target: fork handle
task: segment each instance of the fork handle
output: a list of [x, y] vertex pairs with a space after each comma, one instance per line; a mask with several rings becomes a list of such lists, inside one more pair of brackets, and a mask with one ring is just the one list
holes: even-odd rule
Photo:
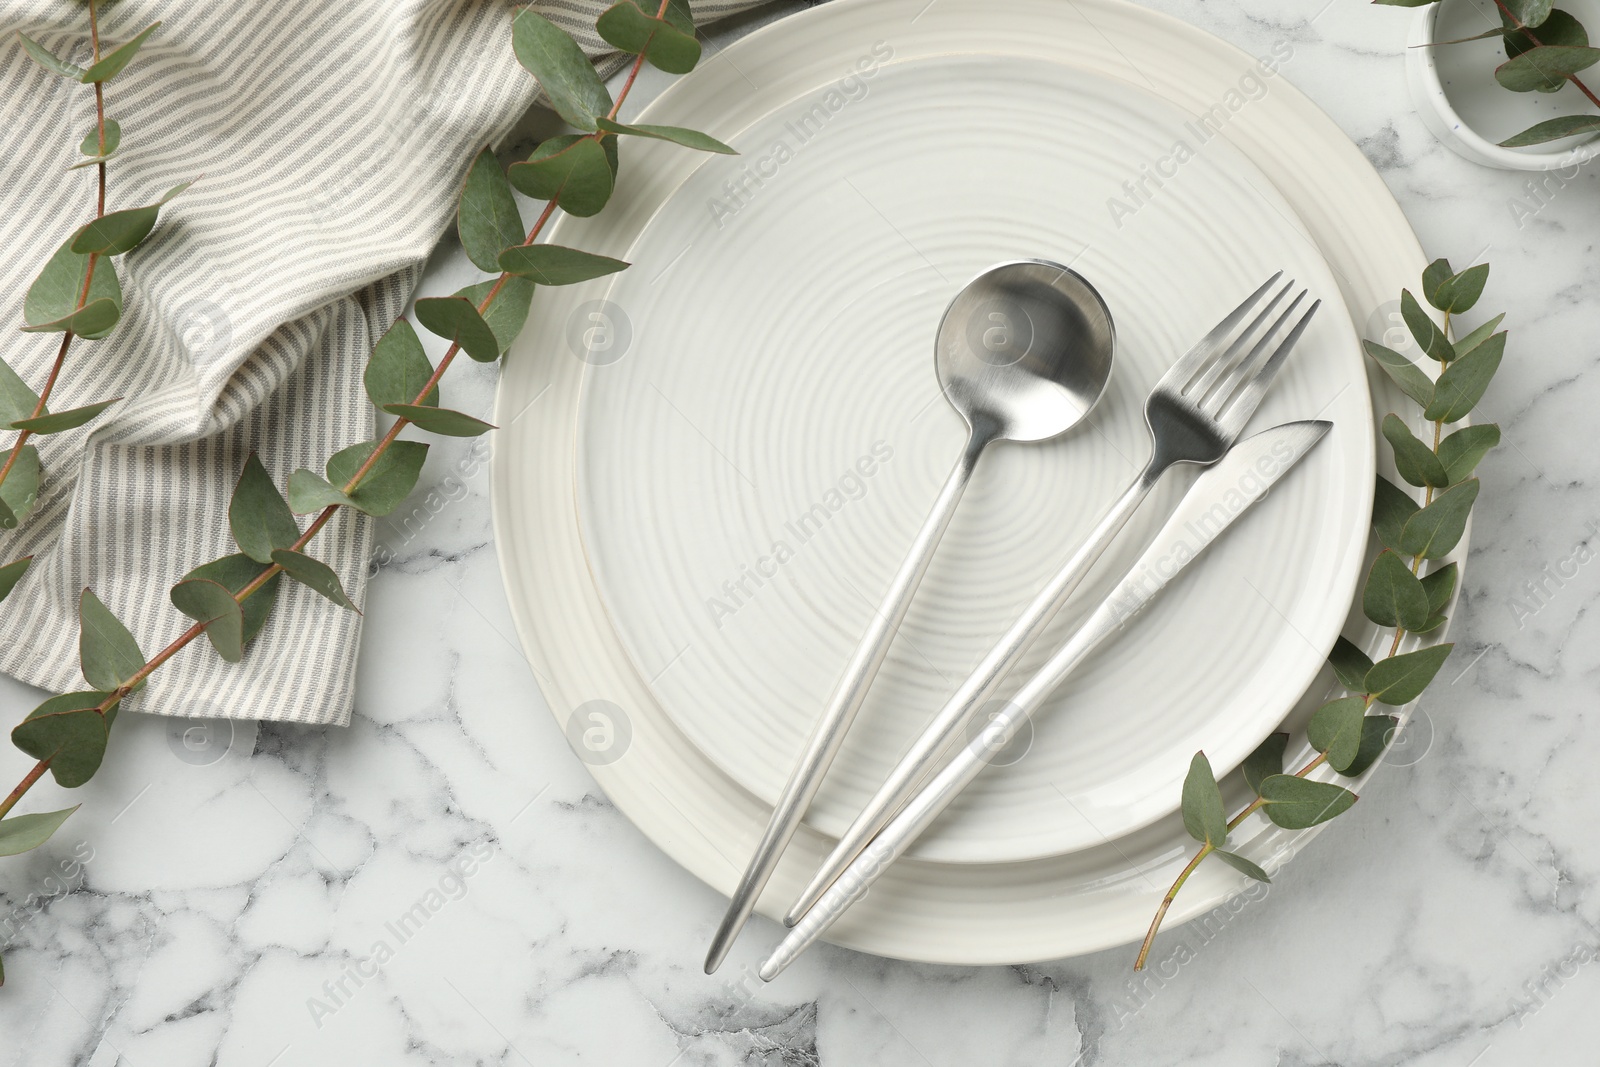
[[764, 833], [730, 900], [729, 907], [709, 949], [705, 970], [711, 974], [721, 962], [749, 915], [814, 797], [887, 654], [937, 546], [956, 509], [983, 449], [998, 437], [998, 427], [982, 421], [974, 423], [968, 442], [937, 498], [842, 675], [825, 710], [817, 722], [779, 798]]
[[1014, 666], [1072, 595], [1171, 463], [1154, 454], [1142, 473], [1108, 509], [1084, 541], [954, 693], [901, 760], [843, 836], [786, 915], [785, 925], [794, 926], [880, 831], [888, 824], [944, 762], [950, 749], [956, 746]]

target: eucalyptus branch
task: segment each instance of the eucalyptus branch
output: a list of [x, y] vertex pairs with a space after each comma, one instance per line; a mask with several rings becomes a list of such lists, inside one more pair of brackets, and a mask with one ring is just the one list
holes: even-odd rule
[[[1591, 47], [1586, 29], [1570, 12], [1553, 7], [1551, 0], [1494, 0], [1502, 24], [1497, 28], [1464, 38], [1434, 42], [1420, 47], [1439, 47], [1498, 37], [1502, 39], [1507, 59], [1494, 70], [1497, 82], [1515, 92], [1556, 92], [1570, 82], [1593, 106], [1600, 109], [1600, 99], [1577, 74], [1600, 61], [1600, 48]], [[1540, 122], [1499, 143], [1504, 147], [1522, 147], [1600, 131], [1600, 115], [1565, 115]], [[1437, 0], [1372, 0], [1377, 4], [1411, 7], [1425, 6]]]
[[[535, 284], [569, 285], [626, 269], [628, 263], [575, 249], [536, 242], [557, 208], [579, 217], [597, 213], [615, 188], [620, 137], [641, 136], [723, 154], [734, 150], [702, 133], [675, 127], [625, 125], [616, 119], [645, 61], [671, 73], [685, 73], [697, 63], [701, 51], [685, 0], [662, 0], [652, 14], [632, 0], [622, 0], [601, 15], [596, 28], [607, 42], [637, 58], [614, 101], [573, 38], [530, 9], [519, 12], [511, 28], [519, 62], [539, 81], [556, 112], [583, 133], [551, 137], [507, 171], [487, 148], [470, 163], [458, 207], [458, 229], [467, 257], [493, 277], [447, 297], [418, 299], [414, 307], [418, 323], [451, 343], [436, 367], [429, 361], [411, 324], [402, 317], [377, 341], [363, 377], [370, 400], [396, 419], [382, 438], [353, 445], [327, 459], [324, 476], [304, 469], [292, 473], [282, 494], [254, 455], [247, 460], [229, 507], [230, 528], [241, 552], [198, 567], [171, 589], [171, 602], [194, 622], [147, 660], [132, 636], [89, 589], [80, 600], [80, 661], [91, 690], [51, 697], [11, 733], [14, 744], [38, 760], [0, 805], [0, 856], [43, 844], [71, 811], [4, 818], [47, 770], [64, 787], [80, 786], [98, 771], [117, 710], [164, 663], [203, 634], [225, 660], [237, 661], [266, 623], [284, 575], [353, 611], [354, 607], [333, 570], [303, 551], [342, 508], [380, 517], [397, 508], [416, 485], [428, 445], [400, 437], [407, 426], [446, 436], [478, 436], [494, 427], [471, 416], [439, 406], [440, 382], [460, 353], [486, 363], [501, 358], [526, 321]], [[545, 203], [533, 226], [524, 231], [512, 188]], [[295, 515], [315, 515], [303, 531]]]
[[[1543, 24], [1555, 12], [1553, 8], [1547, 8], [1548, 14], [1545, 19], [1531, 25], [1527, 23], [1502, 0], [1495, 0], [1496, 6], [1506, 21], [1537, 47], [1566, 47], [1553, 36], [1548, 43], [1535, 33], [1534, 29]], [[1551, 76], [1562, 77], [1573, 85], [1599, 109], [1600, 99], [1573, 71], [1560, 69], [1550, 70]], [[1591, 65], [1595, 61], [1591, 59], [1587, 65]], [[1585, 47], [1588, 39], [1585, 33]]]
[[1279, 827], [1302, 830], [1326, 821], [1351, 808], [1358, 796], [1339, 784], [1312, 780], [1309, 775], [1325, 764], [1347, 779], [1360, 776], [1382, 755], [1400, 724], [1391, 713], [1370, 714], [1376, 703], [1400, 708], [1418, 698], [1449, 656], [1452, 644], [1434, 644], [1401, 654], [1404, 637], [1432, 633], [1447, 620], [1443, 612], [1455, 592], [1459, 567], [1453, 562], [1437, 565], [1458, 546], [1480, 487], [1473, 470], [1500, 438], [1498, 426], [1482, 423], [1445, 434], [1445, 427], [1466, 417], [1481, 398], [1502, 359], [1507, 334], [1495, 331], [1504, 316], [1499, 314], [1458, 341], [1451, 340], [1451, 318], [1475, 306], [1490, 270], [1483, 264], [1456, 274], [1443, 258], [1429, 265], [1422, 275], [1422, 295], [1443, 317], [1440, 326], [1405, 289], [1399, 304], [1408, 331], [1422, 352], [1440, 365], [1436, 380], [1404, 355], [1370, 340], [1364, 349], [1404, 393], [1423, 408], [1423, 418], [1432, 424], [1432, 446], [1418, 439], [1398, 414], [1388, 414], [1381, 425], [1402, 479], [1422, 492], [1422, 502], [1381, 475], [1377, 479], [1372, 524], [1381, 548], [1361, 593], [1366, 618], [1392, 632], [1385, 657], [1375, 662], [1351, 641], [1340, 636], [1328, 659], [1347, 695], [1323, 703], [1310, 718], [1306, 737], [1317, 754], [1292, 774], [1283, 768], [1289, 734], [1273, 733], [1245, 760], [1242, 772], [1254, 798], [1230, 819], [1205, 753], [1196, 753], [1183, 788], [1181, 809], [1186, 829], [1201, 845], [1163, 896], [1133, 965], [1141, 970], [1171, 905], [1197, 867], [1212, 854], [1249, 878], [1270, 882], [1269, 874], [1251, 860], [1226, 849], [1229, 834], [1258, 811]]
[[[6, 362], [0, 359], [0, 429], [18, 433], [0, 464], [0, 529], [14, 529], [37, 504], [41, 467], [37, 449], [28, 443], [32, 437], [63, 432], [86, 424], [116, 401], [107, 401], [63, 412], [51, 412], [48, 407], [75, 339], [94, 340], [110, 335], [120, 319], [124, 302], [111, 257], [133, 250], [152, 231], [162, 206], [186, 186], [171, 189], [158, 203], [107, 214], [107, 162], [120, 147], [121, 125], [106, 117], [104, 84], [124, 69], [159, 23], [150, 25], [129, 42], [103, 55], [96, 0], [87, 4], [92, 62], [85, 68], [61, 59], [20, 32], [17, 40], [28, 55], [49, 73], [94, 86], [96, 126], [78, 145], [85, 158], [68, 169], [92, 166], [96, 169], [95, 211], [91, 221], [78, 227], [56, 251], [29, 289], [24, 300], [24, 331], [63, 334], [43, 387], [35, 394]], [[0, 600], [10, 593], [30, 563], [26, 558], [0, 568]]]

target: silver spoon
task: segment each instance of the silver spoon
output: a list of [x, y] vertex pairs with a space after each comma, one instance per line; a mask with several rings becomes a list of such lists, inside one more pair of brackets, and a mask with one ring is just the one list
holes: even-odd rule
[[936, 342], [935, 367], [944, 394], [970, 427], [968, 441], [805, 746], [713, 940], [704, 967], [709, 975], [719, 966], [748, 917], [820, 785], [870, 687], [983, 451], [994, 441], [1040, 442], [1057, 436], [1079, 423], [1099, 400], [1111, 375], [1115, 337], [1111, 315], [1100, 295], [1081, 276], [1058, 264], [1033, 259], [997, 265], [977, 276], [952, 300], [940, 323]]

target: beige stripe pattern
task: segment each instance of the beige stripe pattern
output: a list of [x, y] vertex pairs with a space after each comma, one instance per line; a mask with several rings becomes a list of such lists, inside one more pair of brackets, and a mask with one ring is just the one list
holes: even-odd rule
[[[82, 588], [91, 586], [152, 654], [188, 624], [168, 601], [168, 588], [191, 567], [237, 550], [227, 530], [226, 504], [245, 456], [255, 450], [280, 486], [297, 466], [319, 470], [327, 455], [373, 435], [374, 418], [360, 381], [371, 345], [404, 308], [427, 256], [453, 218], [459, 184], [476, 149], [502, 139], [535, 98], [536, 85], [516, 64], [509, 42], [516, 7], [505, 0], [353, 0], [344, 4], [214, 5], [155, 0], [122, 0], [102, 13], [102, 39], [115, 46], [158, 18], [164, 24], [106, 90], [107, 115], [123, 124], [123, 147], [111, 163], [108, 210], [146, 203], [177, 182], [203, 177], [166, 209], [152, 238], [117, 264], [126, 299], [124, 319], [109, 339], [75, 342], [51, 408], [60, 411], [116, 395], [126, 398], [86, 428], [35, 440], [46, 468], [39, 505], [20, 529], [0, 535], [0, 562], [33, 553], [35, 566], [0, 609], [0, 670], [54, 691], [88, 688], [78, 671], [76, 604]], [[7, 321], [20, 326], [24, 291], [55, 247], [94, 212], [94, 168], [67, 171], [94, 119], [92, 90], [41, 70], [16, 45], [17, 30], [81, 65], [90, 53], [85, 6], [52, 0], [0, 1], [0, 249], [0, 298]], [[284, 584], [272, 621], [239, 665], [224, 664], [202, 640], [179, 652], [129, 705], [158, 714], [341, 724], [349, 721], [360, 620], [301, 587]], [[372, 537], [371, 520], [341, 513], [312, 545], [361, 604]], [[36, 389], [49, 369], [60, 336], [23, 333], [0, 329], [0, 355]], [[619, 63], [592, 30], [603, 3], [568, 0], [532, 5], [570, 31], [606, 71]], [[753, 1], [694, 4], [701, 22], [753, 6]]]

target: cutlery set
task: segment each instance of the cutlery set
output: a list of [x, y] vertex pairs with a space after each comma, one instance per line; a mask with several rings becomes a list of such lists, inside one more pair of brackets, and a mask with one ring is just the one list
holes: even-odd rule
[[[1279, 273], [1260, 286], [1169, 368], [1147, 397], [1143, 411], [1151, 439], [1150, 456], [1141, 472], [934, 717], [844, 834], [784, 917], [790, 932], [759, 970], [770, 981], [837, 920], [991, 762], [1067, 676], [1313, 448], [1331, 426], [1327, 421], [1290, 422], [1239, 440], [1244, 428], [1319, 307]], [[1107, 305], [1085, 278], [1058, 264], [1028, 260], [997, 265], [976, 277], [951, 301], [937, 332], [935, 367], [943, 393], [970, 429], [962, 452], [802, 750], [707, 954], [706, 973], [718, 968], [753, 909], [829, 769], [882, 663], [983, 450], [994, 441], [1037, 442], [1061, 436], [1088, 417], [1111, 377], [1115, 332]], [[1206, 467], [1132, 568], [1055, 652], [985, 724], [977, 722], [1001, 684], [1067, 602], [1163, 475], [1178, 464]]]

